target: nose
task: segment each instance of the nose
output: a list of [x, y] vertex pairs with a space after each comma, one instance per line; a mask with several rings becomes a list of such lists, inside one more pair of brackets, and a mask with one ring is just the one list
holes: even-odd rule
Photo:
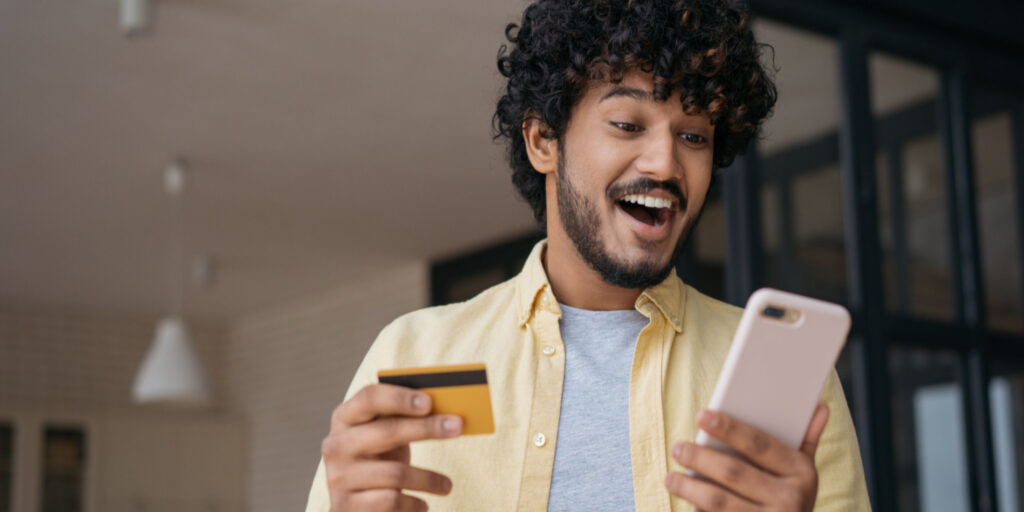
[[682, 175], [682, 166], [677, 156], [676, 145], [676, 136], [668, 130], [649, 133], [646, 138], [642, 153], [636, 163], [637, 170], [647, 176], [658, 181], [678, 180]]

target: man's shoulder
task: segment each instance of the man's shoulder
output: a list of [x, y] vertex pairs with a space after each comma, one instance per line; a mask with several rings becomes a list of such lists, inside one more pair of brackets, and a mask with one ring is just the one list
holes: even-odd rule
[[686, 318], [704, 334], [704, 338], [722, 343], [729, 344], [738, 326], [743, 313], [743, 309], [705, 294], [691, 286], [684, 284], [687, 296], [686, 307]]
[[488, 288], [467, 301], [423, 308], [401, 315], [389, 324], [381, 333], [381, 338], [407, 338], [411, 336], [418, 337], [428, 334], [443, 332], [448, 333], [456, 333], [472, 329], [477, 326], [500, 324], [503, 319], [515, 320], [514, 278]]
[[516, 330], [514, 307], [514, 287], [512, 282], [505, 282], [488, 289], [468, 301], [452, 304], [425, 308], [402, 315], [383, 328], [371, 345], [352, 382], [347, 397], [364, 386], [376, 381], [376, 372], [382, 369], [487, 362], [501, 358], [487, 357], [486, 351], [511, 344], [485, 342], [506, 338]]
[[711, 319], [723, 321], [731, 321], [738, 324], [743, 312], [743, 309], [708, 295], [689, 285], [684, 285], [687, 290], [687, 303], [688, 307], [695, 308], [698, 312]]

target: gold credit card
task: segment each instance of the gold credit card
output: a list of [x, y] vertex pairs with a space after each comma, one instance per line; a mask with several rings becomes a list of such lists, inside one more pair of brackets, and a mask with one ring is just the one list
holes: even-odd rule
[[471, 364], [382, 370], [378, 372], [379, 383], [397, 385], [422, 391], [432, 397], [432, 414], [453, 414], [462, 417], [464, 426], [463, 435], [494, 433], [494, 423], [485, 366], [485, 364]]

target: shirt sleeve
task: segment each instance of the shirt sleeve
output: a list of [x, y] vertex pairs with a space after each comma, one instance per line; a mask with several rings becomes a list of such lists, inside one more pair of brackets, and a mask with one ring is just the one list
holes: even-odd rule
[[[393, 339], [394, 322], [382, 330], [370, 348], [356, 372], [343, 400], [348, 400], [353, 395], [364, 387], [376, 382], [376, 371], [380, 368], [389, 367], [394, 351], [389, 349], [392, 344], [388, 341]], [[306, 505], [306, 512], [329, 512], [331, 504], [323, 459], [321, 458], [315, 473]]]
[[871, 510], [867, 492], [859, 446], [848, 406], [836, 372], [832, 371], [827, 381], [821, 398], [830, 408], [830, 417], [819, 443], [815, 457], [815, 462], [818, 472], [819, 488], [814, 510], [820, 512], [854, 511], [858, 512]]
[[330, 502], [323, 460], [321, 459], [316, 470], [306, 506], [306, 512], [328, 512], [330, 509]]

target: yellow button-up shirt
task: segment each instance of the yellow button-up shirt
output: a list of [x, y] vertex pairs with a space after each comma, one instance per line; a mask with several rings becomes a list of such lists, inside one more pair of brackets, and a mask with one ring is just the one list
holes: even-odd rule
[[[401, 316], [381, 332], [355, 375], [345, 399], [375, 380], [380, 369], [485, 362], [495, 421], [495, 433], [411, 444], [411, 464], [448, 474], [454, 484], [450, 495], [443, 497], [414, 492], [436, 510], [469, 511], [546, 511], [556, 446], [565, 363], [564, 348], [559, 329], [560, 309], [542, 265], [543, 241], [535, 247], [519, 276], [489, 289], [467, 302], [425, 309]], [[634, 496], [637, 511], [693, 511], [692, 505], [669, 494], [664, 485], [667, 472], [681, 470], [669, 454], [672, 444], [696, 438], [695, 414], [707, 405], [743, 310], [702, 295], [673, 274], [661, 283], [642, 292], [634, 307], [650, 320], [637, 339], [629, 382], [629, 429]], [[814, 459], [819, 472], [819, 489], [815, 511], [869, 511], [869, 505], [855, 431], [838, 378], [833, 371], [821, 395], [832, 411]], [[309, 496], [306, 512], [324, 512], [331, 508], [322, 460]], [[594, 450], [601, 450], [601, 439], [594, 439]]]

